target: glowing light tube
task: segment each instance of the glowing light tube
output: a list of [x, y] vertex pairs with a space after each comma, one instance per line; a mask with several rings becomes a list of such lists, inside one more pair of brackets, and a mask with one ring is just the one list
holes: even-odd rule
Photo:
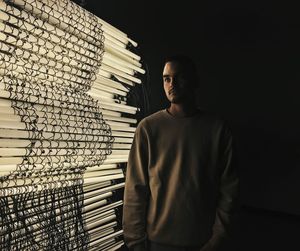
[[[140, 56], [128, 49], [138, 44], [123, 32], [68, 0], [14, 0], [6, 1], [0, 0], [0, 200], [2, 213], [0, 221], [0, 250], [13, 250], [19, 247], [38, 250], [42, 245], [55, 251], [59, 246], [71, 250], [85, 249], [92, 250], [116, 250], [124, 244], [118, 211], [123, 204], [115, 195], [124, 188], [124, 170], [138, 120], [134, 117], [139, 111], [139, 107], [133, 107], [128, 103], [131, 89], [142, 82], [139, 74], [145, 74]], [[50, 221], [56, 226], [49, 226]], [[26, 216], [20, 220], [20, 215]]]

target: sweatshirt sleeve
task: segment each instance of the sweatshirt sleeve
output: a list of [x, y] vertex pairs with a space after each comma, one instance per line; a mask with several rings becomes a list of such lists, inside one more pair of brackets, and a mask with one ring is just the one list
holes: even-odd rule
[[126, 245], [130, 248], [132, 248], [143, 245], [146, 241], [147, 237], [146, 232], [146, 221], [147, 215], [146, 215], [148, 204], [149, 195], [148, 170], [149, 148], [149, 135], [146, 129], [144, 120], [141, 121], [136, 130], [131, 148], [127, 165], [124, 194], [123, 217], [123, 224], [124, 238]]
[[209, 241], [215, 246], [221, 245], [224, 241], [229, 239], [231, 236], [233, 228], [238, 212], [240, 206], [239, 195], [239, 180], [237, 158], [236, 147], [233, 136], [229, 127], [225, 125], [222, 131], [221, 137], [220, 148], [220, 166], [221, 170], [220, 174], [220, 178], [219, 195], [217, 205], [215, 221], [213, 228], [213, 234], [212, 239]]

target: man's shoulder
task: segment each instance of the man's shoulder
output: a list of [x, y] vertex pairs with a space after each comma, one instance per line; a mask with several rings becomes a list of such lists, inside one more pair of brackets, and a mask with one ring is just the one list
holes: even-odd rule
[[200, 115], [199, 118], [202, 122], [203, 122], [209, 126], [213, 128], [221, 128], [225, 126], [226, 128], [228, 125], [228, 121], [223, 116], [216, 112], [205, 110], [200, 110], [201, 117]]
[[156, 123], [160, 120], [164, 118], [164, 116], [165, 110], [160, 110], [156, 112], [154, 112], [154, 113], [143, 118], [139, 123], [141, 125]]
[[[227, 125], [227, 121], [223, 116], [216, 112], [210, 111], [204, 109], [198, 108], [198, 112], [196, 116], [193, 117], [191, 121], [197, 122], [194, 120], [198, 120], [201, 123], [213, 128], [226, 126]], [[171, 121], [175, 123], [175, 121], [170, 119], [171, 118], [165, 108], [143, 118], [139, 123], [139, 127], [152, 128], [161, 127], [161, 124], [164, 124], [165, 121], [169, 122]]]
[[[198, 110], [197, 115], [192, 118], [197, 119], [198, 119], [206, 122], [216, 124], [214, 123], [221, 124], [222, 124], [226, 122], [226, 121], [222, 116], [215, 112], [210, 111], [198, 108]], [[143, 118], [143, 119], [138, 123], [142, 125], [149, 124], [156, 124], [164, 120], [169, 120], [171, 116], [170, 116], [166, 110], [165, 108], [154, 113]]]

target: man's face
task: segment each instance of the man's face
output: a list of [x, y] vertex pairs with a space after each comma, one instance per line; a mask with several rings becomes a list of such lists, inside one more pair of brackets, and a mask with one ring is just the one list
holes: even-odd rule
[[191, 98], [194, 94], [195, 89], [193, 83], [190, 82], [189, 77], [184, 72], [181, 66], [176, 62], [167, 62], [164, 67], [163, 74], [163, 79], [164, 89], [166, 96], [171, 103], [182, 103], [188, 100], [188, 98]]

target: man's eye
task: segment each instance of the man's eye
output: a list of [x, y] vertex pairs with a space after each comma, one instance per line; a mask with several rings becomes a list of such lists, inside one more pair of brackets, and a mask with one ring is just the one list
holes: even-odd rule
[[164, 82], [170, 82], [170, 78], [169, 77], [165, 77], [167, 78], [164, 78]]

